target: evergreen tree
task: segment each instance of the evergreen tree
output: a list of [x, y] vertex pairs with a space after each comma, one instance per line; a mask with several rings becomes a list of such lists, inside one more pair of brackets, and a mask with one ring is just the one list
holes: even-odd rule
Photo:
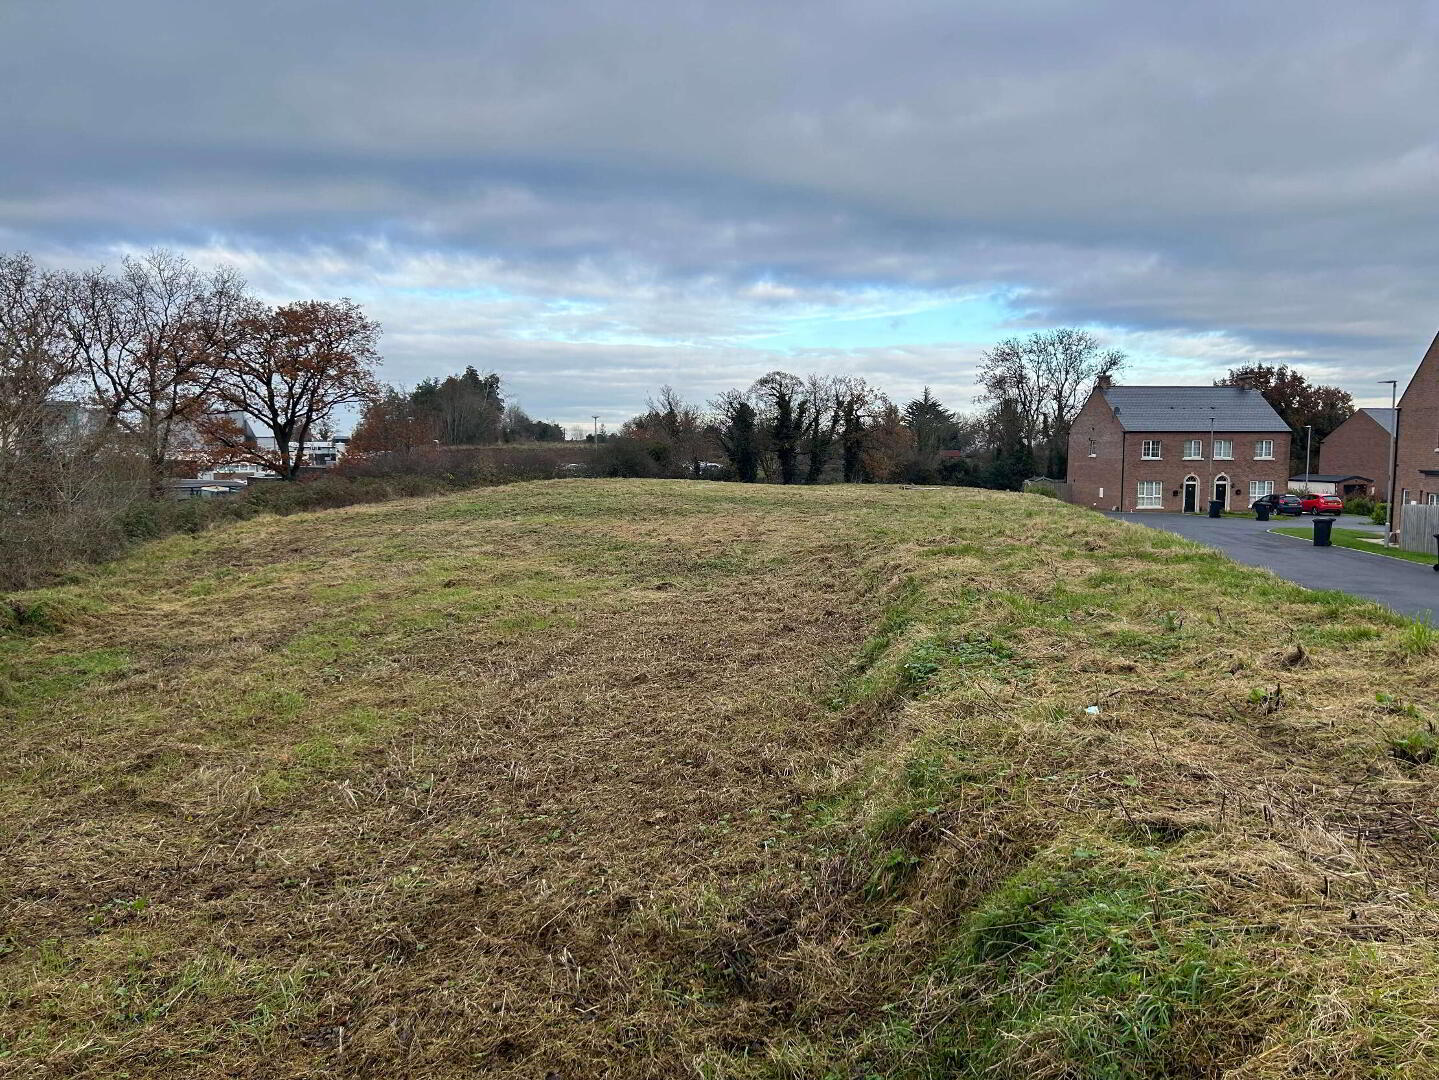
[[1020, 409], [1014, 400], [1006, 398], [1000, 401], [993, 414], [993, 456], [985, 477], [986, 486], [1003, 490], [1020, 490], [1024, 481], [1034, 476], [1034, 455], [1025, 433], [1025, 423]]
[[914, 435], [917, 455], [923, 459], [930, 459], [945, 447], [955, 429], [955, 416], [934, 397], [927, 385], [923, 390], [921, 397], [910, 402], [903, 408], [903, 422]]

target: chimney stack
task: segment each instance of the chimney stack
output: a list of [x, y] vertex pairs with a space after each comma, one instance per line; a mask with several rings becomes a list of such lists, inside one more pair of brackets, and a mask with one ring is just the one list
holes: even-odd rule
[[1107, 373], [1103, 373], [1096, 378], [1095, 389], [1103, 390], [1111, 388], [1113, 384], [1111, 375]]

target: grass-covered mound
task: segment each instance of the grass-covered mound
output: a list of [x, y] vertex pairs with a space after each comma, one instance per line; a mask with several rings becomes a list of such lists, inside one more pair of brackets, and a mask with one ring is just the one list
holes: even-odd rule
[[1341, 595], [1306, 592], [1179, 539], [1041, 499], [957, 490], [569, 481], [255, 521], [153, 544], [73, 585], [8, 597], [0, 648], [0, 709], [9, 739], [1, 776], [0, 1068], [21, 1076], [1004, 1077], [1418, 1077], [1436, 1074], [1438, 931], [1429, 892], [1438, 826], [1432, 781], [1439, 666], [1433, 632]]

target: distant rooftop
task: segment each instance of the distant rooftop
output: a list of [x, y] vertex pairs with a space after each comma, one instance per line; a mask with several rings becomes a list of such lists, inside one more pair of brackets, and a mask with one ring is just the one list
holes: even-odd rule
[[1218, 432], [1289, 432], [1288, 428], [1259, 391], [1242, 387], [1190, 386], [1113, 386], [1100, 389], [1124, 429], [1128, 431], [1153, 432], [1197, 432], [1211, 429]]
[[1394, 434], [1397, 409], [1391, 408], [1364, 408], [1359, 411], [1366, 414], [1377, 423], [1390, 435]]
[[1373, 482], [1374, 478], [1362, 476], [1355, 474], [1348, 475], [1332, 474], [1307, 473], [1292, 476], [1288, 479], [1292, 482], [1336, 483], [1348, 480], [1358, 480]]

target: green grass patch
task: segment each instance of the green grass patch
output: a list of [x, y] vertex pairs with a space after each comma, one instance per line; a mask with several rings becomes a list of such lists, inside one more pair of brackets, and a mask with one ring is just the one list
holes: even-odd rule
[[958, 992], [958, 1011], [940, 1027], [930, 1058], [930, 1074], [963, 1077], [1020, 1076], [1031, 1072], [1109, 1080], [1129, 1080], [1190, 1074], [1197, 1062], [1223, 1060], [1263, 1018], [1252, 999], [1271, 976], [1246, 957], [1238, 942], [1216, 929], [1200, 893], [1181, 886], [1158, 860], [1144, 861], [1125, 850], [1107, 850], [1100, 842], [1051, 848], [984, 900], [966, 920], [956, 945], [939, 961], [938, 971]]
[[[1376, 540], [1376, 534], [1372, 532], [1334, 527], [1331, 531], [1332, 545], [1432, 566], [1435, 562], [1435, 556], [1388, 546]], [[1309, 527], [1275, 527], [1269, 532], [1311, 540], [1314, 532]]]

